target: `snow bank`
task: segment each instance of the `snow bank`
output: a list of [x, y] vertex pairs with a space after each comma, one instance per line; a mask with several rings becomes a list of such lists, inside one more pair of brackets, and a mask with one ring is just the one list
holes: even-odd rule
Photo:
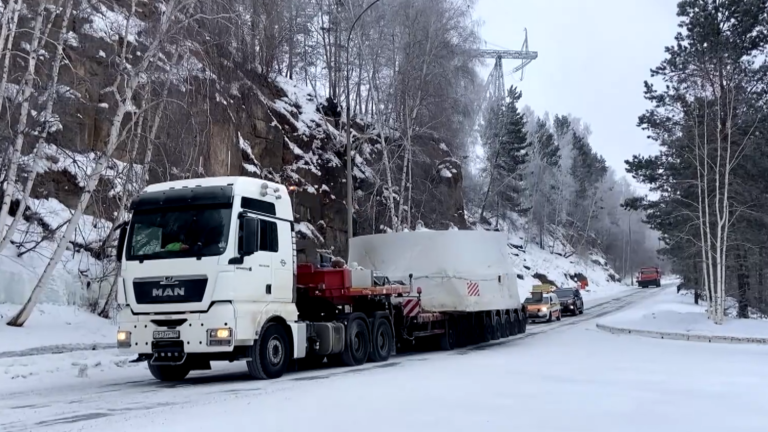
[[11, 327], [4, 324], [7, 319], [18, 311], [19, 306], [10, 304], [0, 304], [0, 358], [9, 352], [56, 345], [78, 345], [115, 343], [117, 327], [111, 320], [104, 319], [82, 310], [75, 306], [65, 306], [46, 304], [38, 304], [35, 308], [32, 316], [22, 328]]
[[[693, 296], [677, 294], [675, 289], [671, 288], [631, 309], [612, 316], [599, 323], [614, 328], [644, 332], [676, 333], [680, 335], [734, 338], [765, 338], [768, 344], [768, 320], [746, 319], [727, 319], [723, 325], [716, 325], [706, 317], [706, 306], [693, 304]], [[642, 335], [655, 337], [651, 333]]]

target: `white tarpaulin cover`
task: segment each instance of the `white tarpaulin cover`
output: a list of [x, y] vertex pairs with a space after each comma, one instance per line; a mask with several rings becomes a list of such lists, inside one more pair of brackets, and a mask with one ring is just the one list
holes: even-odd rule
[[516, 275], [508, 256], [507, 237], [505, 233], [481, 231], [454, 231], [420, 231], [380, 234], [355, 237], [350, 242], [349, 262], [383, 273], [392, 279], [408, 282], [408, 275], [413, 274], [413, 288], [422, 287], [422, 308], [436, 312], [512, 309], [520, 306]]

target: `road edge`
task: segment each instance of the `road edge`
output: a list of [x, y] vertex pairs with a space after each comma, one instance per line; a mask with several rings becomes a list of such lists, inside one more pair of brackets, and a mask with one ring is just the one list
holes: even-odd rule
[[739, 344], [768, 345], [768, 338], [732, 336], [708, 335], [682, 333], [680, 332], [665, 332], [635, 329], [623, 328], [601, 323], [595, 323], [597, 329], [612, 334], [625, 334], [643, 337], [660, 339], [699, 342], [729, 344]]

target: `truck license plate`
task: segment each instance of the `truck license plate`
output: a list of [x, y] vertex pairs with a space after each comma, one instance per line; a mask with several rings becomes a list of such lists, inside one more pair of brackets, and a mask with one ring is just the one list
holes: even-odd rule
[[153, 339], [159, 340], [166, 339], [180, 339], [180, 330], [162, 330], [160, 331], [153, 331]]

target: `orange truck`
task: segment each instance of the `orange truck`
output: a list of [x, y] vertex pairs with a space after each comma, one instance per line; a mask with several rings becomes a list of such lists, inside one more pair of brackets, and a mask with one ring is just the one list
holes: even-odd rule
[[637, 285], [641, 288], [646, 288], [652, 286], [661, 287], [661, 273], [658, 267], [644, 267], [640, 269], [640, 270], [636, 278]]

